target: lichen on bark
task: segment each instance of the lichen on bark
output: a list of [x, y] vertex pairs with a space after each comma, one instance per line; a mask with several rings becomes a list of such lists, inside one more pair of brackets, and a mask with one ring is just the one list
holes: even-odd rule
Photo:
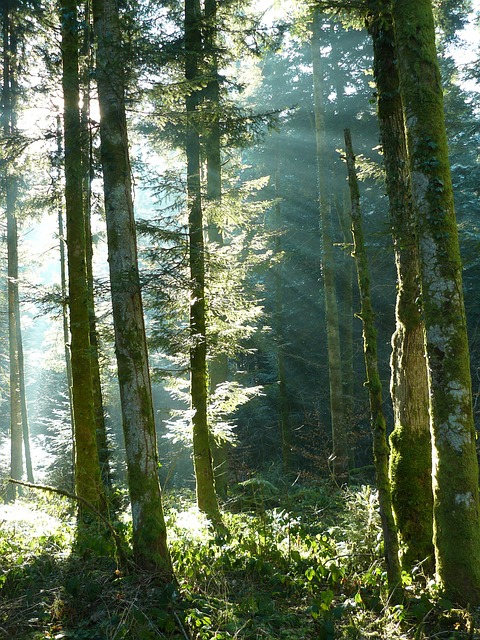
[[390, 439], [390, 476], [392, 487], [392, 500], [402, 548], [402, 565], [409, 571], [415, 563], [421, 562], [425, 571], [433, 571], [433, 496], [431, 482], [431, 449], [427, 369], [425, 359], [424, 332], [419, 281], [420, 268], [415, 213], [412, 201], [412, 190], [401, 96], [399, 90], [399, 80], [394, 42], [393, 24], [389, 0], [374, 0], [366, 23], [372, 39], [374, 54], [374, 76], [376, 84], [377, 106], [385, 170], [385, 174], [397, 276], [396, 328], [392, 338], [391, 373], [391, 392], [394, 426]]

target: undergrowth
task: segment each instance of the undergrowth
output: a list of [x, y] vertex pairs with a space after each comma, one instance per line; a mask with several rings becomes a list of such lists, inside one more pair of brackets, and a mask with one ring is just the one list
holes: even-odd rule
[[0, 637], [15, 640], [82, 640], [159, 639], [178, 640], [277, 639], [281, 640], [386, 638], [419, 640], [429, 638], [480, 638], [477, 612], [458, 609], [441, 597], [419, 567], [411, 574], [404, 574], [405, 599], [402, 605], [388, 606], [376, 492], [367, 486], [340, 491], [327, 486], [295, 487], [280, 491], [272, 484], [258, 478], [235, 491], [223, 515], [228, 534], [217, 535], [194, 506], [193, 495], [170, 494], [165, 498], [170, 547], [177, 583], [165, 585], [148, 574], [123, 571], [112, 558], [99, 557], [94, 548], [80, 555], [72, 550], [75, 523], [70, 502], [57, 496], [27, 494], [14, 505], [0, 505]]

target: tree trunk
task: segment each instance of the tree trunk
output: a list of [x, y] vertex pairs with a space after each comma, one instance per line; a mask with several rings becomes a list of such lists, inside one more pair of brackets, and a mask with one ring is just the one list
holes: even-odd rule
[[353, 252], [356, 264], [361, 304], [361, 317], [363, 325], [364, 352], [366, 373], [369, 395], [374, 458], [379, 499], [379, 507], [382, 525], [389, 592], [397, 601], [401, 587], [401, 573], [397, 532], [393, 513], [388, 468], [388, 447], [386, 433], [386, 423], [382, 405], [382, 388], [378, 369], [377, 346], [377, 335], [374, 323], [374, 316], [370, 293], [370, 276], [363, 234], [360, 205], [360, 198], [355, 167], [355, 162], [350, 135], [350, 131], [346, 128], [345, 133], [346, 154], [352, 210], [352, 231], [354, 247]]
[[[16, 301], [18, 294], [18, 255], [17, 246], [18, 238], [15, 212], [16, 192], [16, 179], [12, 176], [7, 176], [6, 187], [7, 233], [8, 261], [8, 306], [9, 328], [9, 356], [10, 378], [10, 425], [11, 447], [10, 473], [12, 478], [21, 480], [23, 475], [23, 457], [22, 453], [23, 439], [21, 404], [20, 371], [18, 341], [18, 330], [16, 318]], [[10, 484], [6, 498], [10, 501], [15, 500], [16, 494], [15, 485]]]
[[200, 174], [200, 142], [198, 130], [198, 107], [200, 100], [200, 88], [194, 85], [199, 81], [198, 66], [201, 53], [200, 6], [198, 0], [185, 0], [185, 76], [191, 87], [186, 99], [187, 120], [186, 143], [187, 167], [187, 194], [189, 237], [189, 257], [191, 284], [190, 317], [190, 332], [191, 338], [190, 357], [191, 379], [191, 396], [194, 413], [193, 420], [193, 449], [198, 507], [214, 522], [220, 522], [221, 518], [214, 486], [213, 466], [209, 438], [209, 429], [207, 419], [207, 365], [205, 285], [205, 256]]
[[[25, 456], [25, 463], [28, 481], [33, 483], [34, 479], [30, 445], [30, 437], [26, 396], [23, 343], [21, 324], [21, 317], [18, 274], [18, 238], [16, 222], [14, 232], [15, 255], [14, 260], [16, 264], [14, 267], [17, 273], [17, 279], [15, 282], [15, 290], [14, 294], [15, 308], [14, 312], [16, 325], [16, 335], [18, 354], [18, 361], [20, 392], [21, 416], [23, 439], [23, 444]], [[18, 94], [18, 89], [16, 73], [14, 67], [17, 51], [17, 39], [15, 33], [11, 33], [11, 105], [12, 133], [14, 133], [17, 126], [16, 103], [16, 97]], [[17, 186], [15, 185], [13, 189], [16, 199]], [[15, 218], [15, 203], [13, 207], [14, 216]]]
[[369, 27], [374, 49], [374, 75], [377, 87], [377, 106], [384, 160], [397, 274], [396, 330], [392, 339], [391, 376], [391, 392], [394, 420], [394, 430], [390, 439], [391, 448], [390, 471], [395, 516], [404, 552], [402, 561], [406, 570], [410, 570], [414, 564], [429, 558], [429, 562], [423, 564], [424, 569], [433, 570], [433, 497], [431, 483], [431, 444], [428, 405], [429, 400], [422, 314], [420, 303], [419, 273], [420, 269], [408, 158], [394, 42], [393, 23], [388, 12], [390, 3], [385, 2], [385, 11], [372, 17]]
[[95, 300], [93, 270], [93, 245], [91, 223], [91, 202], [92, 190], [91, 186], [93, 169], [92, 144], [90, 125], [90, 80], [92, 68], [91, 24], [90, 0], [85, 3], [85, 20], [83, 32], [82, 54], [83, 58], [81, 126], [82, 134], [82, 165], [83, 177], [86, 261], [88, 308], [90, 331], [90, 353], [97, 446], [102, 479], [105, 489], [111, 489], [112, 481], [110, 470], [110, 449], [107, 435], [101, 383], [97, 321], [95, 310]]
[[129, 492], [132, 509], [134, 557], [138, 565], [145, 570], [159, 572], [167, 581], [172, 579], [172, 567], [168, 549], [158, 473], [158, 458], [154, 415], [138, 264], [125, 105], [125, 87], [118, 8], [114, 0], [93, 0], [94, 28], [97, 46], [96, 72], [100, 110], [101, 157], [103, 170], [108, 249], [116, 352], [126, 453]]
[[337, 201], [336, 207], [344, 245], [344, 252], [339, 273], [340, 290], [339, 297], [341, 301], [340, 312], [340, 331], [342, 338], [341, 348], [342, 358], [342, 371], [344, 414], [347, 425], [353, 425], [354, 415], [354, 355], [353, 332], [353, 320], [354, 316], [353, 303], [354, 275], [353, 271], [354, 265], [351, 259], [351, 236], [349, 206], [349, 194], [345, 189], [341, 202]]
[[316, 8], [313, 15], [312, 50], [315, 120], [321, 229], [322, 235], [322, 268], [324, 284], [329, 376], [333, 449], [332, 453], [334, 478], [347, 482], [349, 458], [347, 437], [343, 403], [342, 373], [338, 314], [335, 284], [335, 271], [330, 213], [330, 199], [327, 187], [327, 172], [326, 168], [327, 158], [326, 131], [325, 127], [322, 64], [320, 49], [321, 43], [321, 33], [320, 12]]
[[[5, 165], [5, 188], [7, 231], [7, 277], [9, 332], [10, 401], [11, 465], [10, 473], [12, 478], [21, 480], [23, 473], [23, 446], [25, 449], [28, 479], [33, 478], [32, 464], [30, 451], [24, 377], [23, 350], [20, 317], [18, 266], [18, 233], [16, 213], [18, 184], [11, 158]], [[7, 0], [3, 5], [3, 60], [2, 123], [3, 133], [6, 139], [10, 139], [16, 134], [16, 109], [17, 95], [16, 72], [17, 38], [12, 27], [11, 16], [15, 5]], [[10, 483], [7, 493], [7, 500], [14, 500], [16, 496], [16, 486]]]
[[402, 100], [406, 125], [414, 207], [417, 218], [421, 271], [421, 285], [426, 341], [426, 353], [429, 379], [432, 446], [432, 475], [434, 502], [434, 540], [437, 577], [447, 595], [462, 604], [480, 605], [480, 552], [478, 474], [472, 404], [469, 352], [462, 286], [461, 265], [444, 119], [442, 87], [436, 54], [434, 24], [430, 0], [395, 0], [392, 5]]
[[[65, 171], [65, 188], [69, 299], [73, 404], [76, 460], [75, 469], [76, 493], [91, 503], [101, 512], [107, 507], [101, 480], [94, 422], [93, 390], [90, 361], [90, 349], [87, 281], [85, 255], [85, 229], [82, 192], [82, 165], [78, 67], [78, 25], [76, 0], [61, 0], [61, 9], [64, 112]], [[86, 510], [80, 509], [81, 518]]]
[[[278, 261], [274, 266], [275, 307], [274, 326], [276, 345], [279, 404], [280, 432], [283, 468], [284, 473], [288, 474], [291, 470], [292, 445], [291, 438], [291, 427], [287, 384], [285, 368], [285, 358], [284, 347], [285, 339], [283, 327], [284, 319], [283, 284], [282, 276], [283, 270], [283, 262]], [[282, 234], [280, 195], [279, 149], [277, 144], [275, 150], [275, 228], [276, 232], [275, 245], [275, 252], [278, 257], [282, 251]]]
[[[217, 0], [205, 0], [204, 7], [204, 55], [208, 68], [208, 82], [204, 92], [209, 116], [205, 137], [205, 145], [207, 168], [207, 200], [214, 205], [214, 214], [218, 215], [222, 194], [221, 147], [220, 116], [220, 90], [218, 72], [217, 37]], [[227, 441], [223, 435], [218, 433], [211, 436], [211, 443], [216, 493], [223, 499], [227, 498], [228, 478], [228, 454]], [[208, 366], [210, 393], [214, 393], [216, 388], [228, 380], [228, 359], [226, 354], [217, 350], [217, 354], [211, 358]], [[208, 229], [208, 236], [209, 242], [214, 243], [219, 247], [223, 247], [223, 236], [217, 220], [209, 220]]]
[[18, 361], [20, 392], [21, 414], [23, 445], [25, 456], [25, 463], [27, 475], [27, 480], [32, 483], [34, 482], [33, 468], [30, 444], [30, 434], [26, 398], [25, 375], [24, 362], [23, 343], [21, 325], [21, 317], [19, 293], [17, 284], [17, 289], [15, 299], [15, 313], [16, 329], [18, 352]]
[[[65, 367], [66, 378], [68, 390], [69, 404], [72, 433], [72, 490], [75, 490], [75, 438], [73, 404], [73, 383], [71, 363], [70, 338], [68, 311], [68, 298], [66, 274], [66, 257], [65, 246], [66, 242], [64, 230], [63, 209], [63, 197], [61, 193], [58, 193], [57, 216], [59, 243], [60, 261], [60, 281], [62, 305], [62, 319]], [[57, 184], [61, 185], [61, 167], [63, 148], [62, 144], [61, 121], [61, 117], [57, 115]]]

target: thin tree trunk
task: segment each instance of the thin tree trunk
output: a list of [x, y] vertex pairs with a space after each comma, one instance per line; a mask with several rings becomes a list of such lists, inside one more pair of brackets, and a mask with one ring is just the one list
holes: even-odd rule
[[475, 430], [473, 418], [469, 352], [462, 284], [462, 268], [455, 215], [444, 118], [442, 86], [436, 53], [434, 22], [430, 0], [395, 0], [392, 4], [401, 94], [406, 125], [414, 207], [417, 218], [420, 258], [421, 284], [429, 381], [432, 446], [432, 477], [434, 501], [434, 541], [437, 577], [447, 596], [461, 603], [476, 606], [480, 603], [480, 555], [478, 473]]
[[370, 276], [363, 234], [360, 205], [360, 198], [355, 167], [355, 158], [352, 147], [350, 132], [347, 128], [345, 134], [346, 155], [352, 211], [352, 231], [354, 247], [353, 253], [356, 264], [361, 302], [361, 317], [363, 325], [364, 350], [367, 385], [369, 393], [374, 460], [384, 543], [388, 585], [389, 591], [395, 602], [398, 598], [401, 587], [401, 572], [397, 531], [393, 514], [388, 468], [388, 449], [385, 418], [382, 406], [382, 388], [378, 370], [377, 339], [370, 290]]
[[344, 407], [344, 413], [347, 424], [353, 424], [354, 402], [354, 356], [353, 333], [353, 290], [354, 276], [353, 271], [354, 265], [347, 250], [351, 245], [350, 215], [348, 209], [349, 194], [345, 191], [341, 200], [336, 203], [339, 222], [345, 247], [339, 274], [339, 278], [341, 291], [339, 297], [341, 301], [340, 314], [340, 330], [342, 338], [341, 346], [342, 358], [342, 372]]
[[324, 284], [329, 374], [333, 450], [332, 453], [334, 477], [342, 482], [348, 480], [349, 455], [345, 419], [343, 407], [343, 397], [341, 357], [338, 312], [335, 285], [335, 271], [331, 225], [329, 196], [327, 186], [327, 175], [326, 164], [327, 152], [324, 107], [322, 64], [320, 49], [321, 43], [321, 27], [319, 10], [315, 8], [313, 16], [312, 46], [316, 143], [322, 241], [322, 268]]
[[[26, 397], [25, 376], [23, 344], [21, 325], [21, 314], [19, 290], [19, 283], [17, 278], [15, 285], [14, 301], [15, 307], [14, 313], [15, 317], [18, 355], [18, 361], [20, 392], [21, 414], [24, 454], [25, 452], [25, 463], [28, 482], [34, 482], [33, 468], [31, 455], [29, 426]], [[16, 131], [17, 126], [16, 103], [16, 97], [18, 94], [17, 80], [15, 71], [12, 65], [11, 70], [11, 89], [12, 107], [11, 111], [12, 127], [12, 134]], [[17, 43], [16, 36], [13, 32], [11, 35], [11, 46], [12, 64], [13, 66], [17, 51]], [[18, 276], [18, 235], [16, 227], [15, 232], [15, 243], [16, 249], [15, 253], [16, 269]], [[14, 190], [16, 198], [17, 188], [15, 184]], [[15, 205], [13, 209], [15, 216]]]
[[[63, 197], [60, 192], [58, 195], [57, 216], [60, 258], [60, 280], [62, 307], [62, 319], [65, 367], [66, 378], [68, 390], [69, 405], [72, 434], [72, 489], [75, 489], [75, 435], [73, 405], [73, 382], [71, 362], [69, 322], [68, 311], [68, 294], [67, 287], [65, 246], [66, 242], [64, 230], [63, 207], [62, 205]], [[61, 171], [62, 145], [61, 118], [57, 115], [57, 151], [58, 167], [57, 182], [60, 186], [62, 182], [60, 173]]]
[[[67, 379], [68, 395], [68, 402], [70, 410], [70, 423], [72, 427], [72, 490], [75, 489], [75, 423], [73, 413], [73, 389], [72, 362], [70, 350], [70, 333], [68, 315], [67, 263], [65, 253], [65, 246], [66, 242], [63, 219], [63, 197], [61, 193], [58, 193], [57, 217], [60, 258], [60, 289], [62, 296], [62, 316], [63, 338], [65, 361], [65, 375]], [[60, 116], [57, 116], [57, 149], [58, 167], [57, 182], [59, 186], [62, 182], [60, 172], [62, 154], [63, 152], [61, 122]]]
[[[336, 274], [336, 278], [338, 289], [339, 306], [342, 364], [343, 396], [344, 412], [348, 433], [354, 428], [355, 391], [354, 380], [354, 341], [353, 322], [354, 318], [353, 303], [354, 279], [354, 264], [351, 258], [351, 244], [352, 240], [350, 218], [350, 199], [348, 188], [337, 186], [337, 194], [335, 201], [339, 226], [342, 236], [343, 245], [342, 259]], [[335, 85], [337, 116], [339, 121], [344, 120], [348, 117], [345, 99], [345, 88], [342, 75], [338, 72], [334, 78]], [[350, 463], [354, 464], [355, 451], [352, 445], [350, 451]], [[332, 30], [336, 29], [332, 24]]]
[[110, 470], [110, 449], [107, 435], [101, 383], [97, 321], [95, 310], [95, 302], [93, 268], [93, 246], [91, 222], [92, 172], [92, 142], [90, 128], [90, 80], [92, 68], [91, 15], [90, 0], [86, 0], [82, 50], [83, 63], [82, 76], [82, 100], [81, 119], [82, 141], [82, 162], [83, 178], [86, 255], [86, 263], [89, 324], [90, 324], [91, 366], [97, 445], [102, 480], [106, 489], [111, 488], [112, 482]]
[[30, 444], [30, 434], [27, 407], [26, 397], [25, 376], [24, 363], [23, 342], [21, 326], [21, 316], [19, 294], [17, 286], [15, 305], [15, 314], [18, 354], [20, 392], [21, 414], [23, 445], [25, 456], [25, 463], [28, 481], [34, 483], [34, 478]]
[[[11, 447], [11, 477], [15, 479], [22, 479], [24, 469], [22, 452], [23, 438], [21, 404], [20, 373], [17, 325], [15, 313], [16, 307], [16, 298], [18, 294], [18, 282], [17, 223], [14, 211], [16, 198], [16, 179], [8, 175], [6, 183], [7, 237], [8, 255], [8, 306], [9, 328], [9, 355], [10, 377], [10, 425]], [[7, 497], [9, 501], [14, 500], [16, 496], [15, 487], [9, 487]]]
[[[23, 352], [20, 317], [18, 265], [18, 231], [16, 213], [18, 185], [11, 160], [5, 164], [5, 186], [7, 229], [7, 261], [9, 337], [10, 399], [11, 465], [12, 478], [21, 479], [23, 474], [23, 446], [25, 446], [28, 477], [33, 477], [30, 452], [24, 381]], [[11, 16], [15, 6], [12, 2], [4, 1], [3, 6], [3, 56], [2, 127], [5, 138], [10, 139], [16, 134], [16, 70], [17, 38], [12, 27]], [[7, 491], [7, 500], [15, 500], [17, 490], [11, 485]]]
[[187, 192], [188, 210], [190, 275], [191, 279], [190, 324], [191, 345], [190, 349], [191, 391], [192, 404], [194, 412], [193, 421], [193, 449], [198, 507], [214, 522], [220, 522], [221, 518], [214, 486], [213, 464], [210, 447], [209, 430], [207, 418], [207, 365], [205, 283], [205, 255], [200, 173], [200, 142], [198, 130], [198, 107], [200, 100], [200, 89], [194, 85], [199, 81], [198, 68], [201, 49], [200, 6], [198, 0], [185, 0], [185, 76], [191, 87], [186, 99], [187, 120], [186, 143], [187, 167]]
[[[206, 142], [205, 146], [207, 166], [207, 200], [214, 205], [214, 213], [217, 217], [222, 194], [221, 142], [220, 119], [220, 89], [218, 73], [217, 36], [217, 0], [205, 0], [204, 7], [204, 45], [203, 49], [206, 62], [208, 66], [208, 81], [204, 92], [209, 116], [207, 129], [205, 134]], [[227, 441], [222, 434], [212, 434], [211, 443], [216, 493], [223, 499], [227, 498], [228, 478], [228, 454]], [[228, 358], [226, 354], [218, 351], [215, 356], [210, 359], [208, 366], [210, 393], [214, 393], [217, 387], [228, 380]], [[217, 220], [209, 220], [208, 229], [208, 240], [219, 247], [223, 246], [223, 236]]]
[[394, 429], [390, 439], [391, 448], [390, 469], [393, 505], [401, 542], [404, 549], [402, 563], [408, 571], [419, 561], [431, 560], [423, 564], [424, 570], [433, 570], [433, 498], [431, 478], [431, 443], [428, 405], [429, 398], [422, 314], [420, 303], [419, 262], [415, 217], [412, 201], [411, 183], [394, 42], [393, 24], [389, 12], [390, 2], [384, 2], [385, 12], [374, 14], [369, 25], [374, 51], [374, 75], [377, 87], [377, 106], [384, 160], [397, 274], [396, 330], [392, 339], [391, 376], [391, 392], [394, 420]]
[[[90, 351], [87, 280], [85, 256], [85, 228], [82, 193], [82, 172], [81, 135], [79, 103], [78, 50], [78, 25], [76, 0], [61, 0], [62, 47], [64, 111], [65, 171], [65, 188], [69, 299], [71, 346], [71, 364], [72, 368], [76, 463], [75, 468], [76, 493], [91, 502], [99, 512], [107, 508], [101, 480], [94, 422], [94, 411]], [[85, 515], [80, 509], [81, 519]]]
[[101, 157], [103, 169], [108, 248], [115, 341], [129, 487], [133, 525], [133, 552], [137, 564], [145, 570], [157, 572], [166, 580], [172, 580], [172, 568], [168, 547], [158, 473], [158, 458], [154, 415], [138, 263], [125, 104], [125, 83], [118, 9], [115, 0], [93, 0], [94, 29], [97, 47], [96, 72], [100, 110]]
[[[208, 70], [208, 81], [205, 92], [209, 107], [209, 122], [206, 139], [207, 173], [207, 198], [211, 201], [220, 201], [222, 193], [221, 157], [220, 107], [220, 88], [218, 72], [217, 35], [217, 0], [205, 0], [204, 49]], [[216, 225], [216, 232], [219, 232], [218, 225]]]
[[[288, 474], [291, 470], [291, 464], [292, 450], [291, 427], [285, 364], [283, 320], [284, 305], [283, 298], [283, 284], [282, 279], [283, 265], [280, 261], [274, 267], [275, 306], [274, 327], [276, 342], [277, 368], [279, 391], [279, 407], [280, 429], [283, 469], [284, 473]], [[279, 151], [277, 143], [275, 151], [275, 196], [276, 200], [275, 207], [275, 226], [276, 230], [275, 249], [277, 257], [282, 251], [282, 235], [280, 193]]]

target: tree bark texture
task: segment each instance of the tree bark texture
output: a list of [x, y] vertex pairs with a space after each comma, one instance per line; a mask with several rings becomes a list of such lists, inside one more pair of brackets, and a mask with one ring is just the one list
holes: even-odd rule
[[437, 578], [447, 595], [462, 604], [480, 605], [480, 554], [478, 473], [472, 405], [469, 353], [462, 285], [462, 271], [455, 214], [443, 109], [443, 94], [436, 52], [434, 24], [430, 0], [395, 0], [392, 5], [401, 91], [406, 126], [412, 183], [413, 200], [417, 221], [420, 255], [421, 285], [426, 341], [426, 349], [429, 383], [432, 444], [432, 474], [434, 505], [434, 540]]
[[92, 55], [92, 33], [90, 0], [85, 2], [85, 18], [83, 32], [83, 40], [81, 50], [83, 65], [81, 69], [82, 101], [81, 118], [82, 140], [82, 174], [84, 198], [84, 208], [88, 309], [90, 329], [90, 347], [92, 381], [97, 445], [102, 481], [106, 489], [111, 489], [112, 481], [110, 470], [110, 451], [106, 427], [100, 371], [99, 348], [95, 302], [93, 267], [93, 244], [91, 222], [92, 175], [93, 171], [92, 142], [92, 137], [90, 129], [90, 99], [91, 85], [90, 81], [93, 64]]
[[385, 2], [385, 12], [374, 14], [369, 22], [369, 31], [372, 37], [374, 53], [374, 75], [377, 87], [377, 107], [384, 161], [397, 275], [396, 329], [392, 339], [391, 378], [391, 392], [394, 420], [394, 429], [390, 439], [391, 448], [390, 471], [395, 516], [404, 552], [402, 561], [406, 570], [410, 570], [415, 563], [422, 561], [424, 570], [431, 570], [433, 562], [433, 496], [431, 484], [431, 449], [428, 382], [425, 356], [424, 331], [420, 298], [420, 272], [415, 215], [413, 207], [409, 165], [394, 41], [393, 24], [389, 10], [390, 3]]
[[342, 481], [348, 480], [349, 454], [345, 418], [343, 408], [342, 367], [338, 313], [335, 282], [335, 270], [331, 224], [330, 197], [327, 186], [327, 154], [326, 133], [324, 113], [323, 74], [320, 49], [321, 45], [321, 33], [320, 12], [316, 8], [313, 15], [312, 46], [316, 147], [318, 171], [318, 180], [322, 242], [322, 267], [324, 287], [327, 334], [328, 360], [333, 449], [332, 453], [334, 477]]
[[97, 45], [96, 72], [100, 111], [101, 158], [103, 170], [108, 249], [116, 353], [126, 453], [129, 491], [132, 509], [134, 557], [138, 565], [145, 570], [159, 572], [167, 581], [173, 577], [167, 539], [158, 474], [158, 457], [154, 416], [138, 263], [124, 92], [125, 88], [118, 9], [114, 0], [93, 0], [94, 31]]
[[72, 387], [76, 460], [75, 471], [76, 493], [91, 502], [99, 512], [107, 508], [101, 480], [95, 429], [91, 367], [86, 264], [85, 229], [82, 192], [82, 155], [81, 146], [82, 138], [79, 107], [78, 44], [78, 25], [76, 0], [61, 0], [62, 49], [64, 110], [65, 178], [65, 189], [69, 303], [71, 344]]
[[393, 514], [391, 492], [388, 471], [388, 446], [386, 432], [386, 423], [382, 405], [382, 388], [378, 368], [377, 345], [377, 335], [374, 323], [374, 314], [371, 302], [369, 269], [363, 233], [360, 204], [360, 197], [355, 168], [355, 158], [352, 147], [350, 132], [347, 128], [345, 134], [346, 157], [348, 172], [348, 179], [351, 197], [353, 252], [356, 264], [361, 304], [360, 314], [363, 325], [364, 353], [367, 383], [369, 395], [374, 458], [380, 511], [384, 541], [388, 585], [390, 594], [398, 594], [401, 587], [401, 571], [399, 559], [399, 549], [397, 531]]
[[190, 348], [191, 396], [194, 413], [193, 418], [193, 453], [198, 507], [215, 523], [221, 520], [214, 484], [213, 466], [207, 417], [207, 362], [206, 325], [204, 228], [201, 193], [199, 120], [198, 109], [201, 97], [200, 89], [196, 84], [199, 80], [199, 64], [202, 45], [200, 4], [198, 0], [185, 0], [185, 78], [191, 85], [186, 100], [187, 121], [186, 138], [187, 173], [187, 194], [189, 241], [189, 258], [191, 283], [190, 300], [190, 330], [191, 344]]

